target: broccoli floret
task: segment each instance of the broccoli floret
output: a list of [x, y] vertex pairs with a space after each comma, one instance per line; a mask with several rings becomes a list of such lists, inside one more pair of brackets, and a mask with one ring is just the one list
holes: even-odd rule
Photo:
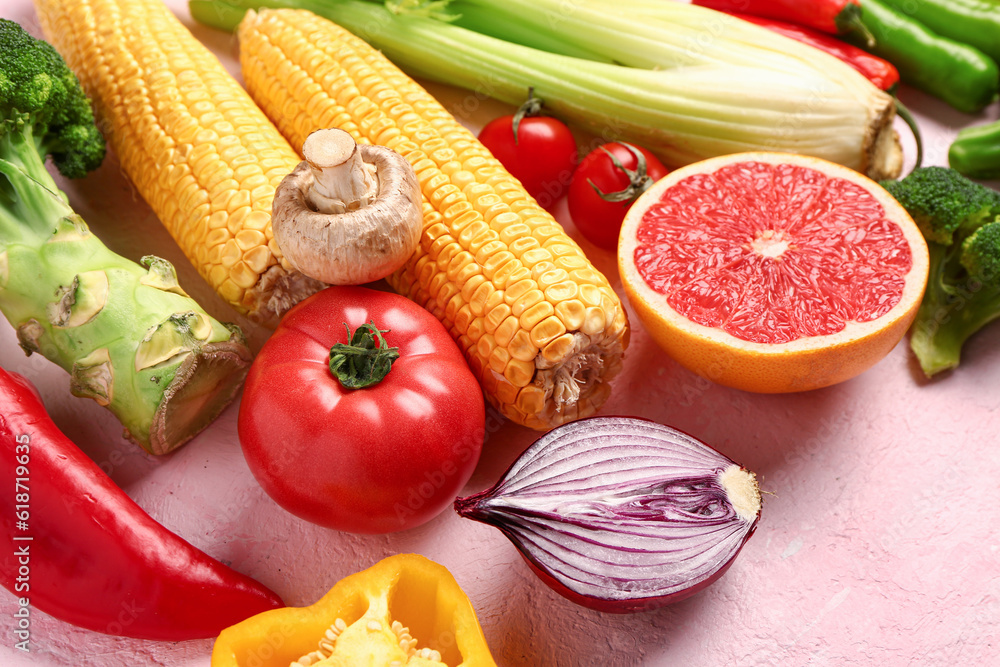
[[66, 177], [79, 178], [100, 165], [105, 153], [105, 142], [96, 125], [86, 96], [78, 80], [55, 49], [48, 43], [34, 38], [14, 21], [0, 19], [0, 253], [8, 245], [28, 236], [50, 234], [69, 210], [64, 195], [45, 166], [46, 156], [51, 156], [57, 169]]
[[966, 178], [953, 169], [941, 167], [928, 167], [915, 170], [902, 180], [881, 183], [909, 212], [927, 240], [946, 245], [951, 245], [955, 234], [967, 230], [973, 230], [1000, 211], [1000, 193], [985, 187]]
[[927, 377], [958, 366], [962, 347], [969, 337], [1000, 316], [1000, 193], [968, 179], [951, 169], [940, 167], [929, 167], [916, 170], [904, 179], [881, 183], [907, 210], [917, 223], [928, 242], [930, 269], [927, 288], [911, 331], [910, 345]]
[[976, 230], [963, 241], [960, 262], [967, 271], [970, 277], [984, 284], [995, 284], [1000, 285], [1000, 233], [1000, 222], [993, 221], [983, 225]]
[[[93, 113], [79, 81], [56, 50], [47, 42], [33, 38], [16, 22], [0, 18], [0, 143], [0, 159], [7, 161], [6, 169], [17, 166], [33, 179], [53, 189], [50, 178], [43, 174], [45, 157], [50, 154], [56, 167], [65, 177], [78, 178], [100, 165], [105, 153], [105, 143], [94, 121]], [[30, 155], [29, 142], [37, 156]]]

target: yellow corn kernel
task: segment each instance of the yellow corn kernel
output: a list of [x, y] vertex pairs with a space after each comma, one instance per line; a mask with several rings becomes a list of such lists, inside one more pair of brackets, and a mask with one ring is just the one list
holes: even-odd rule
[[611, 393], [607, 382], [619, 371], [628, 336], [626, 314], [613, 289], [553, 218], [533, 200], [492, 155], [428, 93], [365, 42], [332, 23], [303, 10], [263, 10], [248, 13], [238, 29], [241, 66], [248, 91], [297, 148], [312, 131], [332, 125], [351, 133], [358, 142], [384, 145], [404, 155], [415, 171], [423, 196], [424, 227], [419, 246], [407, 264], [387, 280], [394, 289], [421, 304], [441, 320], [464, 351], [490, 402], [512, 421], [541, 430], [594, 413]]
[[551, 316], [554, 312], [554, 308], [552, 304], [545, 300], [540, 300], [538, 303], [533, 305], [522, 313], [519, 318], [519, 323], [524, 330], [531, 331], [537, 325], [545, 319]]
[[563, 358], [572, 350], [575, 345], [575, 340], [573, 334], [568, 333], [564, 333], [545, 345], [542, 351], [543, 357], [548, 361], [554, 363]]
[[524, 387], [518, 394], [517, 401], [517, 407], [522, 413], [530, 415], [539, 414], [543, 413], [546, 399], [545, 391], [539, 387], [532, 385]]
[[[511, 304], [512, 310], [512, 314], [519, 319], [522, 315], [535, 306], [544, 303], [551, 309], [551, 305], [544, 301], [544, 295], [541, 290], [535, 289], [531, 289], [523, 294]], [[532, 321], [530, 319], [521, 324], [524, 326], [526, 322]]]
[[[567, 330], [572, 331], [580, 329], [585, 320], [586, 312], [586, 308], [579, 300], [570, 298], [556, 299], [555, 313]], [[548, 291], [546, 291], [546, 298], [553, 300]]]
[[502, 322], [504, 322], [510, 314], [510, 306], [504, 303], [500, 303], [488, 311], [486, 318], [486, 327], [489, 332], [495, 332]]
[[530, 361], [526, 361], [518, 359], [512, 359], [508, 364], [504, 372], [504, 377], [516, 387], [524, 387], [529, 385], [533, 378], [535, 371], [534, 364]]
[[538, 353], [537, 347], [532, 342], [529, 332], [522, 328], [518, 328], [509, 344], [509, 351], [512, 357], [525, 361], [533, 361]]
[[[317, 282], [283, 268], [281, 252], [269, 244], [270, 207], [276, 185], [299, 163], [299, 156], [213, 54], [196, 39], [160, 0], [35, 0], [35, 5], [45, 34], [75, 72], [95, 105], [98, 119], [125, 172], [202, 276], [232, 305], [255, 320], [272, 326], [292, 301], [273, 292], [287, 287], [290, 294], [301, 296], [320, 287]], [[213, 251], [223, 243], [225, 252]]]
[[[505, 347], [510, 346], [516, 333], [520, 330], [520, 325], [518, 319], [512, 315], [505, 318], [493, 333], [498, 345]], [[603, 317], [603, 311], [599, 311], [602, 317]]]
[[[558, 317], [550, 316], [538, 322], [530, 331], [530, 335], [532, 343], [536, 347], [541, 349], [546, 347], [550, 342], [566, 333], [565, 326]], [[543, 356], [547, 356], [545, 351], [543, 349]]]

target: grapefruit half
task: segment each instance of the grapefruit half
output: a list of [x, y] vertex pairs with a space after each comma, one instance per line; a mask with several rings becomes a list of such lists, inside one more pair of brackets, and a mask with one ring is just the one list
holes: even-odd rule
[[618, 251], [619, 271], [630, 303], [657, 343], [680, 364], [713, 381], [744, 390], [770, 393], [802, 391], [831, 385], [852, 378], [881, 360], [902, 338], [918, 310], [928, 276], [927, 243], [908, 214], [879, 184], [852, 170], [817, 158], [781, 153], [741, 153], [709, 159], [678, 169], [652, 186], [631, 207], [622, 226]]

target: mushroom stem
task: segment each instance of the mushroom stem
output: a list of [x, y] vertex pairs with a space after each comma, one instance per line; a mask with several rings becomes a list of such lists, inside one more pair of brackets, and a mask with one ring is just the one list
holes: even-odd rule
[[383, 278], [402, 267], [419, 245], [423, 219], [420, 187], [413, 169], [405, 158], [387, 147], [356, 143], [351, 135], [341, 130], [320, 130], [309, 135], [303, 145], [304, 160], [277, 187], [272, 206], [272, 233], [288, 264], [303, 274], [327, 284], [358, 285]]
[[303, 154], [314, 175], [314, 182], [307, 195], [308, 202], [320, 213], [333, 214], [358, 210], [374, 202], [378, 195], [379, 181], [375, 165], [363, 160], [354, 139], [348, 132], [337, 129], [323, 129], [310, 133], [303, 145]]

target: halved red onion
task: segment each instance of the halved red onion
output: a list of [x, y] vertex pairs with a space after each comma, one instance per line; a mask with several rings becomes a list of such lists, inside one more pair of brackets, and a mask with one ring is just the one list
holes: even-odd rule
[[762, 501], [755, 475], [698, 440], [665, 425], [630, 417], [597, 417], [568, 423], [545, 434], [524, 452], [491, 489], [455, 501], [455, 510], [462, 516], [498, 527], [548, 585], [577, 603], [602, 611], [630, 612], [650, 609], [683, 599], [709, 585], [728, 568], [757, 525]]

